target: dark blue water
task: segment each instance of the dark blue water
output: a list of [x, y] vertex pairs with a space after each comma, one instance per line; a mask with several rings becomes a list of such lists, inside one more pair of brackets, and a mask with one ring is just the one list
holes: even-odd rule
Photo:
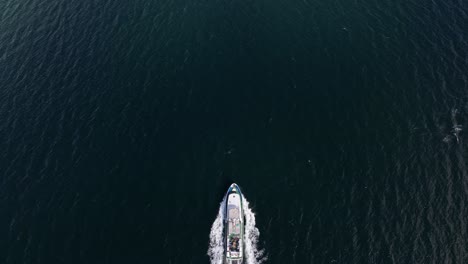
[[464, 1], [290, 0], [111, 1], [7, 0], [0, 4], [0, 263], [210, 263], [207, 254], [210, 229], [225, 191], [231, 182], [238, 182], [253, 209], [260, 234], [260, 246], [265, 249], [269, 263], [467, 263], [468, 171], [465, 128], [468, 112], [468, 6]]

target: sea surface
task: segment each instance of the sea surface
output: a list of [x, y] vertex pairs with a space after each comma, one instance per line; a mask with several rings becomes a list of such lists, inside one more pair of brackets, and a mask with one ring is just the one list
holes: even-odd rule
[[255, 221], [256, 248], [263, 256], [248, 263], [283, 264], [366, 264], [457, 264], [468, 263], [468, 138], [465, 130], [468, 124], [468, 1], [461, 0], [73, 0], [1, 0], [0, 5], [0, 263], [69, 264], [119, 263], [192, 264], [210, 263], [210, 235], [225, 193], [232, 181], [240, 185]]

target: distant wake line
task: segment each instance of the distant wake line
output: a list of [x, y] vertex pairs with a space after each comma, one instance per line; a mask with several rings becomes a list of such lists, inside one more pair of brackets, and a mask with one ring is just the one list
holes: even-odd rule
[[[268, 259], [264, 256], [264, 250], [258, 248], [258, 242], [260, 233], [255, 224], [255, 215], [250, 209], [248, 201], [243, 196], [242, 198], [243, 207], [245, 218], [245, 232], [244, 236], [245, 246], [245, 254], [244, 263], [249, 264], [261, 264]], [[207, 253], [210, 258], [211, 264], [223, 264], [224, 256], [224, 249], [223, 228], [224, 230], [223, 218], [225, 214], [225, 202], [226, 197], [225, 196], [220, 205], [218, 214], [212, 226], [210, 233], [210, 241], [209, 248]]]

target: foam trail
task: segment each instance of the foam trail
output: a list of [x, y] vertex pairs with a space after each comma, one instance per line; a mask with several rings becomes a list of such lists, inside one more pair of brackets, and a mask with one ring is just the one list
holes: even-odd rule
[[[245, 257], [244, 264], [260, 264], [267, 260], [264, 250], [259, 248], [258, 244], [260, 233], [256, 226], [255, 215], [250, 208], [247, 200], [243, 196], [243, 207], [245, 218], [245, 232], [244, 236], [245, 248]], [[225, 214], [225, 201], [226, 197], [224, 197], [219, 209], [218, 214], [212, 226], [210, 233], [210, 245], [207, 253], [210, 258], [211, 264], [223, 264], [224, 256], [224, 249], [223, 228], [224, 230], [223, 218]]]
[[225, 207], [224, 205], [226, 201], [226, 195], [222, 201], [219, 208], [218, 214], [212, 226], [210, 233], [210, 243], [208, 251], [208, 255], [210, 258], [210, 264], [223, 264], [224, 252], [223, 229], [224, 227], [223, 218], [225, 214]]
[[265, 255], [264, 249], [260, 249], [258, 245], [260, 233], [256, 226], [255, 215], [250, 208], [247, 200], [243, 196], [243, 202], [242, 200], [244, 210], [245, 220], [246, 220], [245, 227], [244, 242], [245, 240], [245, 258], [246, 264], [260, 264], [267, 260], [267, 258]]

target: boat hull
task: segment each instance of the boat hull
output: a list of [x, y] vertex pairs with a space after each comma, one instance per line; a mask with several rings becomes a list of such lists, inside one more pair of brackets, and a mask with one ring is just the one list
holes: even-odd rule
[[225, 264], [242, 264], [244, 257], [244, 213], [243, 209], [242, 204], [243, 197], [239, 187], [234, 183], [229, 188], [226, 195], [226, 207], [224, 220], [225, 226]]

